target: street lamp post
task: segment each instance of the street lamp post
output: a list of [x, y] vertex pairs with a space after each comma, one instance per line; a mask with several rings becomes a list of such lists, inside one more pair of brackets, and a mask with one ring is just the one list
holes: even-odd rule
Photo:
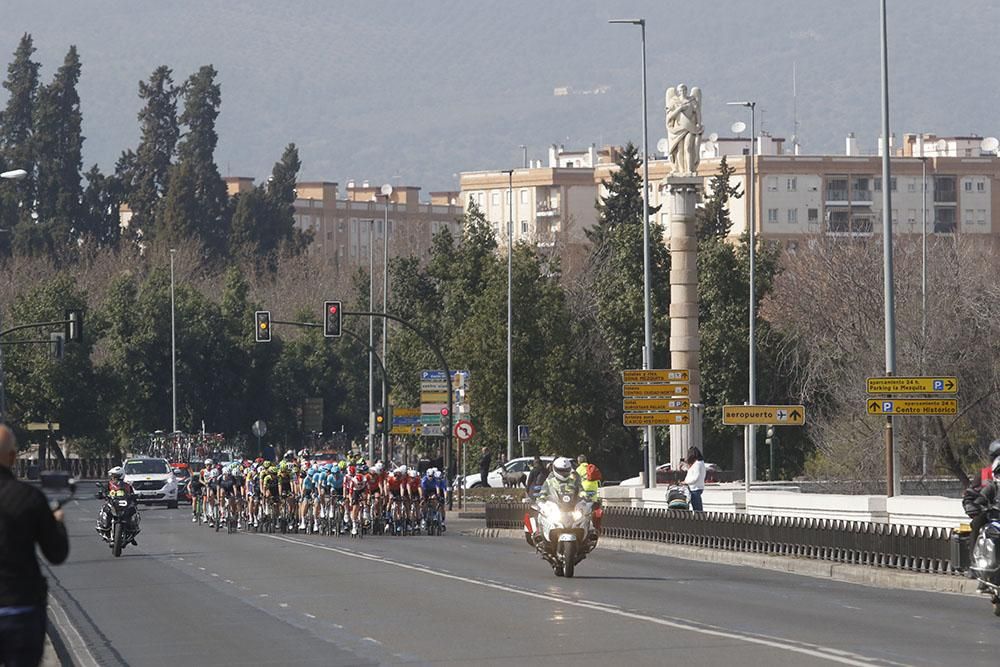
[[512, 181], [513, 169], [504, 171], [508, 176], [508, 202], [507, 257], [507, 460], [510, 461], [513, 457], [513, 421], [512, 378], [513, 374], [512, 369], [512, 261], [513, 239], [513, 196]]
[[[881, 85], [882, 141], [882, 183], [883, 259], [885, 347], [885, 376], [894, 376], [896, 371], [893, 259], [893, 244], [891, 210], [889, 119], [887, 39], [886, 0], [880, 1]], [[884, 433], [886, 470], [886, 497], [898, 495], [900, 491], [899, 468], [893, 442], [893, 417], [887, 414]]]
[[[0, 348], [0, 422], [6, 421], [7, 417], [6, 408], [5, 385], [5, 374], [3, 368], [2, 348]], [[13, 180], [21, 180], [27, 176], [27, 172], [21, 168], [0, 173], [0, 179]]]
[[[922, 166], [922, 261], [921, 284], [921, 298], [922, 308], [921, 329], [922, 335], [921, 339], [920, 370], [922, 375], [925, 371], [925, 360], [927, 341], [927, 206], [926, 157], [922, 152], [920, 158]], [[927, 433], [927, 417], [921, 419], [922, 431], [921, 445], [922, 477], [926, 478], [928, 470]]]
[[[749, 205], [748, 228], [749, 274], [749, 355], [748, 371], [749, 375], [748, 398], [748, 405], [756, 405], [756, 282], [755, 278], [756, 266], [756, 194], [755, 171], [756, 143], [755, 118], [755, 101], [727, 102], [730, 106], [743, 106], [750, 110], [750, 143], [747, 192]], [[756, 479], [756, 426], [750, 425], [745, 428], [745, 488], [749, 491], [749, 484]]]
[[[608, 23], [636, 25], [640, 27], [641, 47], [642, 158], [643, 170], [642, 178], [643, 264], [644, 333], [643, 369], [651, 369], [653, 365], [653, 348], [652, 325], [650, 240], [648, 199], [649, 193], [648, 176], [647, 101], [645, 19], [611, 19]], [[646, 488], [656, 488], [656, 441], [654, 426], [647, 426], [645, 430], [646, 463]]]
[[[368, 433], [368, 461], [374, 461], [374, 438], [375, 434], [374, 421], [374, 318], [369, 315], [369, 386], [368, 390], [369, 404]], [[374, 279], [373, 275], [374, 269], [374, 217], [369, 222], [369, 312], [374, 312]]]
[[176, 373], [176, 352], [175, 319], [175, 296], [174, 263], [176, 249], [170, 248], [170, 285], [171, 307], [171, 354], [172, 362], [171, 366], [172, 386], [172, 432], [177, 433], [177, 396]]
[[[382, 312], [387, 314], [389, 276], [388, 272], [389, 214], [390, 199], [393, 189], [390, 184], [384, 184], [381, 188], [381, 194], [384, 199], [383, 250], [383, 297]], [[387, 367], [388, 362], [387, 351], [388, 318], [383, 318], [382, 345], [382, 358], [383, 370]], [[388, 462], [388, 444], [390, 424], [383, 424], [382, 435], [381, 457], [383, 461]], [[387, 418], [389, 417], [388, 402], [388, 382], [384, 372], [382, 378], [382, 405]]]

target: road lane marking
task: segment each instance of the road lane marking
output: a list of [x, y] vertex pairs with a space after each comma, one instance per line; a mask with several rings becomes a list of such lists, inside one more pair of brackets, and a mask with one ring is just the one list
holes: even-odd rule
[[309, 613], [304, 613], [305, 616], [311, 619], [316, 619], [316, 616]]
[[289, 606], [288, 603], [279, 603], [279, 606], [283, 608], [287, 608]]
[[639, 612], [594, 605], [587, 601], [567, 599], [553, 600], [550, 595], [510, 586], [438, 571], [426, 567], [396, 561], [383, 557], [275, 535], [264, 535], [263, 537], [379, 563], [417, 572], [549, 602], [556, 602], [598, 612], [719, 638], [735, 640], [805, 655], [855, 667], [870, 667], [874, 665], [893, 665], [902, 666], [906, 664], [867, 657], [826, 646], [764, 635], [747, 633], [715, 626], [697, 625], [681, 619], [658, 617]]
[[59, 630], [67, 649], [81, 667], [100, 667], [98, 663], [91, 652], [85, 640], [71, 621], [63, 608], [53, 596], [49, 594], [48, 602], [52, 620]]

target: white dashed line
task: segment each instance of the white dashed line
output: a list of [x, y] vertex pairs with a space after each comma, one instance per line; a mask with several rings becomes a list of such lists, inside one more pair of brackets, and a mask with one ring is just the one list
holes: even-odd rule
[[304, 613], [305, 616], [311, 619], [315, 619], [316, 617], [316, 616], [309, 613]]
[[287, 608], [289, 605], [286, 603], [279, 603], [279, 606], [283, 608]]
[[[629, 611], [596, 605], [583, 600], [560, 600], [561, 604], [586, 609], [629, 619], [725, 639], [733, 639], [751, 644], [760, 645], [858, 667], [869, 667], [876, 664], [885, 664], [863, 656], [820, 645], [783, 639], [764, 635], [742, 633], [736, 630], [721, 627], [696, 625], [682, 619], [655, 617], [636, 611]], [[379, 556], [273, 535], [266, 535], [265, 537], [309, 548], [323, 550], [355, 558], [362, 559], [442, 578], [549, 602], [552, 602], [552, 596], [547, 594], [442, 572], [421, 565], [404, 563]], [[333, 625], [339, 629], [343, 626]], [[374, 641], [369, 638], [362, 639]]]

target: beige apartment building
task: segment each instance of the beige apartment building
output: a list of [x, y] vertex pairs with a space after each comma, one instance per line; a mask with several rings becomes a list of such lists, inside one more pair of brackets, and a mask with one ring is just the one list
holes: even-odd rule
[[[371, 244], [374, 240], [375, 252], [380, 255], [386, 211], [386, 204], [379, 186], [349, 182], [342, 197], [335, 182], [316, 181], [296, 183], [295, 223], [300, 230], [313, 232], [313, 241], [308, 252], [324, 258], [338, 270], [351, 271], [358, 267], [368, 267]], [[420, 202], [420, 188], [413, 186], [394, 186], [388, 205], [389, 256], [424, 255], [429, 251], [434, 234], [445, 227], [457, 235], [461, 234], [459, 219], [463, 213], [457, 192], [430, 192], [431, 202]], [[230, 195], [253, 187], [253, 180], [244, 177], [225, 178]]]

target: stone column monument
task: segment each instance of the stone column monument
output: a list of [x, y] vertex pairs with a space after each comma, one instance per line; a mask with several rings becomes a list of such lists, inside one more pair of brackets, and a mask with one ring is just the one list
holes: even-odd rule
[[696, 206], [702, 190], [702, 178], [696, 175], [700, 157], [700, 144], [703, 127], [701, 123], [701, 90], [695, 86], [688, 95], [687, 87], [681, 84], [666, 91], [666, 123], [673, 171], [664, 180], [661, 189], [666, 195], [666, 207], [669, 217], [669, 240], [671, 261], [670, 282], [671, 289], [670, 334], [671, 369], [688, 369], [690, 376], [691, 424], [670, 426], [670, 463], [675, 471], [691, 446], [702, 448], [702, 424], [703, 408], [700, 398], [698, 300]]

